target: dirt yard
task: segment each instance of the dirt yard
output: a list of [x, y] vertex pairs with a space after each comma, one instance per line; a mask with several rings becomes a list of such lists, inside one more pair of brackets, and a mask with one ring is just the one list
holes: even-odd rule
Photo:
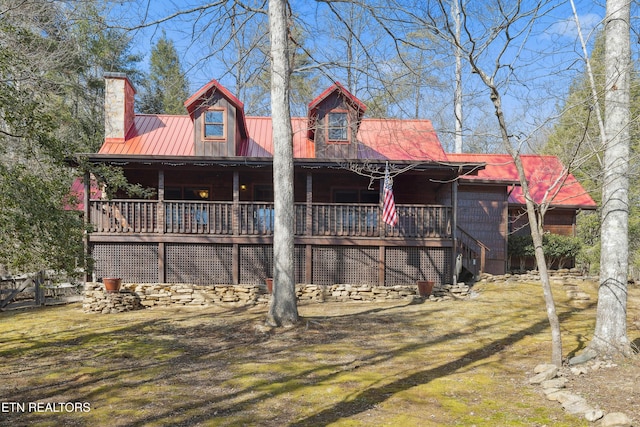
[[[558, 403], [547, 400], [540, 387], [528, 384], [535, 366], [550, 359], [550, 336], [540, 287], [537, 283], [502, 282], [475, 284], [471, 299], [438, 302], [338, 303], [300, 305], [301, 324], [293, 329], [275, 330], [263, 326], [267, 306], [158, 309], [108, 315], [82, 313], [80, 304], [0, 313], [0, 426], [244, 426], [339, 426], [589, 426], [589, 421], [564, 412]], [[640, 426], [640, 358], [636, 356], [578, 376], [567, 371], [570, 389], [606, 412], [623, 411]], [[595, 283], [580, 285], [593, 299], [578, 308], [558, 284], [554, 290], [562, 323], [564, 355], [571, 355], [588, 345], [595, 319]], [[629, 339], [640, 344], [640, 288], [632, 286], [629, 301]]]

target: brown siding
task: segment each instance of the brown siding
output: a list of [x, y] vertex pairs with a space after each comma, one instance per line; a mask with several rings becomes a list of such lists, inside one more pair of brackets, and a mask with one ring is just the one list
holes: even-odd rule
[[[327, 159], [356, 159], [358, 155], [356, 134], [357, 132], [357, 113], [348, 104], [344, 102], [344, 98], [334, 93], [326, 98], [318, 108], [314, 141], [316, 146], [316, 157]], [[347, 112], [349, 117], [350, 133], [348, 143], [328, 143], [326, 139], [327, 125], [327, 114], [333, 110], [337, 110]]]
[[459, 187], [458, 198], [458, 225], [471, 235], [489, 248], [487, 256], [486, 272], [494, 274], [504, 274], [506, 265], [507, 223], [507, 195], [504, 187], [498, 186], [493, 187], [464, 185]]
[[[551, 209], [545, 214], [544, 223], [544, 231], [560, 235], [575, 236], [575, 228], [576, 214], [575, 210]], [[530, 233], [526, 214], [523, 209], [518, 208], [510, 209], [510, 229], [516, 234], [526, 234]]]
[[[213, 94], [210, 100], [199, 107], [194, 114], [194, 128], [195, 156], [227, 157], [236, 156], [236, 140], [238, 137], [237, 127], [235, 122], [236, 112], [236, 108], [225, 99], [218, 94]], [[218, 107], [225, 108], [226, 112], [226, 139], [218, 141], [203, 140], [203, 128], [204, 112], [210, 107]]]

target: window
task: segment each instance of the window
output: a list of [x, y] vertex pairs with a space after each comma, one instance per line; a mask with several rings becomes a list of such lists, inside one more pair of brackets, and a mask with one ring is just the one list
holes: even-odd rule
[[273, 202], [274, 200], [273, 185], [254, 185], [254, 201]]
[[210, 189], [207, 187], [165, 187], [165, 200], [185, 200], [202, 201], [209, 200]]
[[336, 190], [333, 190], [333, 203], [343, 203], [352, 204], [356, 203], [371, 204], [377, 204], [379, 200], [379, 194], [377, 190], [368, 190], [346, 189], [340, 189]]
[[346, 112], [330, 112], [327, 119], [328, 123], [327, 130], [328, 128], [328, 141], [335, 143], [348, 143], [349, 139], [348, 130], [348, 117]]
[[221, 140], [226, 138], [226, 130], [225, 109], [210, 109], [205, 111], [203, 125], [204, 139], [212, 139]]

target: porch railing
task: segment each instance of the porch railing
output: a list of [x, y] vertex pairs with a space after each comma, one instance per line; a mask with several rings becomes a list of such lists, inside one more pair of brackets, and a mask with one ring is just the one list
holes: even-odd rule
[[472, 273], [475, 278], [478, 274], [485, 271], [487, 252], [489, 249], [485, 244], [475, 238], [458, 225], [458, 244], [457, 253], [461, 255], [462, 266]]
[[[90, 205], [90, 218], [96, 232], [107, 233], [150, 233], [236, 235], [273, 235], [275, 215], [273, 203], [245, 202], [221, 202], [110, 200], [91, 200]], [[427, 237], [442, 238], [451, 236], [451, 208], [446, 206], [420, 205], [397, 205], [399, 223], [394, 227], [382, 223], [379, 204], [329, 204], [313, 203], [310, 210], [305, 202], [294, 205], [295, 234], [302, 236], [389, 237]]]

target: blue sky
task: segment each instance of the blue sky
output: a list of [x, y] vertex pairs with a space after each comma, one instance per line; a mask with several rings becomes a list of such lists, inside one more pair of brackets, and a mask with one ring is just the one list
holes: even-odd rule
[[[518, 57], [516, 77], [505, 81], [505, 110], [513, 122], [522, 126], [524, 131], [540, 126], [540, 117], [549, 116], [561, 101], [572, 80], [583, 68], [582, 53], [569, 1], [558, 1], [537, 23], [531, 30], [527, 42], [508, 54]], [[216, 17], [214, 8], [206, 15], [193, 14], [172, 19], [156, 26], [138, 30], [133, 33], [137, 53], [144, 54], [147, 61], [152, 45], [165, 30], [168, 37], [173, 40], [179, 52], [193, 92], [213, 78], [217, 79], [232, 90], [234, 83], [219, 55], [204, 60], [210, 53], [209, 39], [201, 37], [192, 43], [192, 34], [204, 34], [204, 29]], [[116, 3], [111, 13], [118, 25], [133, 27], [141, 22], [152, 22], [169, 16], [178, 10], [183, 10], [205, 3], [197, 0], [184, 1], [170, 0], [139, 0]], [[484, 115], [491, 116], [491, 107], [487, 105], [488, 98], [479, 92], [484, 88], [472, 74], [465, 74], [465, 92], [474, 98], [466, 102], [465, 113], [466, 119], [475, 121], [474, 126], [480, 126]], [[604, 15], [603, 5], [593, 1], [575, 0], [584, 37], [591, 43]], [[291, 4], [294, 14], [303, 16], [310, 26], [318, 25], [318, 31], [328, 28], [327, 6], [308, 0], [293, 0]], [[447, 127], [451, 121], [453, 91], [446, 88], [440, 93], [434, 94], [439, 99], [424, 101], [440, 108], [425, 111], [426, 117], [433, 120], [437, 127]], [[316, 37], [320, 42], [321, 47], [332, 46], [331, 34], [325, 34]], [[330, 82], [330, 77], [344, 82], [343, 77], [330, 75], [315, 94], [320, 93]], [[390, 46], [379, 44], [375, 48], [381, 51], [392, 50]], [[483, 7], [484, 3], [473, 0], [471, 4], [475, 7]], [[445, 138], [446, 129], [441, 129], [441, 138]], [[483, 22], [477, 22], [479, 28]], [[331, 55], [331, 48], [326, 54]]]

